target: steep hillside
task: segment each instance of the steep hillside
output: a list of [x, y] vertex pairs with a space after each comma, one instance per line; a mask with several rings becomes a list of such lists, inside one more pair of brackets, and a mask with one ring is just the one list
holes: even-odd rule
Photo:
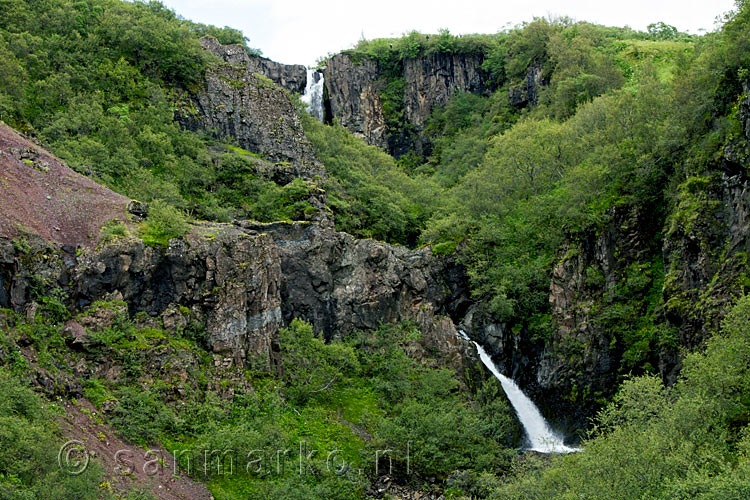
[[[481, 498], [746, 498], [748, 490], [748, 298], [750, 110], [750, 6], [741, 1], [716, 32], [697, 37], [656, 22], [645, 32], [560, 19], [537, 19], [494, 35], [409, 34], [397, 39], [366, 40], [321, 62], [325, 86], [323, 123], [308, 114], [295, 93], [303, 88], [304, 69], [262, 59], [238, 31], [188, 22], [160, 4], [113, 0], [22, 2], [0, 1], [0, 117], [17, 131], [0, 124], [0, 387], [0, 421], [0, 496], [14, 498], [160, 498], [159, 485], [222, 499]], [[529, 451], [523, 411], [516, 412], [465, 336], [482, 345], [499, 371], [515, 381], [577, 452], [561, 457]], [[143, 473], [119, 482], [108, 436], [119, 446], [170, 451], [181, 476], [150, 483]], [[82, 436], [92, 467], [76, 478], [48, 463], [63, 438]]]
[[3, 207], [0, 217], [0, 236], [11, 240], [25, 233], [34, 233], [60, 245], [71, 247], [91, 247], [98, 242], [101, 228], [108, 222], [114, 219], [125, 221], [129, 220], [127, 209], [130, 200], [103, 187], [75, 172], [62, 162], [6, 125], [0, 123], [0, 182], [3, 188], [0, 203]]
[[[384, 446], [399, 450], [397, 468], [441, 475], [479, 453], [487, 462], [507, 463], [507, 452], [499, 442], [488, 447], [484, 436], [491, 434], [508, 445], [518, 440], [520, 430], [495, 382], [486, 379], [472, 347], [457, 334], [453, 320], [466, 308], [465, 276], [452, 260], [435, 257], [429, 249], [413, 250], [353, 237], [317, 222], [263, 224], [250, 221], [187, 224], [161, 203], [131, 203], [132, 215], [124, 212], [127, 200], [67, 169], [60, 160], [7, 129], [2, 158], [23, 152], [36, 163], [8, 162], [10, 175], [21, 169], [53, 167], [0, 194], [0, 201], [9, 204], [18, 193], [53, 187], [45, 174], [54, 173], [68, 185], [91, 193], [82, 209], [93, 210], [105, 199], [124, 213], [116, 225], [110, 217], [121, 212], [97, 212], [106, 223], [100, 234], [97, 217], [83, 219], [96, 234], [74, 248], [79, 213], [62, 206], [56, 215], [63, 229], [57, 241], [31, 229], [0, 236], [0, 376], [21, 387], [30, 386], [50, 399], [66, 401], [66, 415], [58, 432], [45, 436], [44, 452], [69, 438], [77, 441], [64, 456], [72, 468], [81, 464], [79, 453], [89, 454], [79, 483], [68, 484], [66, 472], [45, 465], [39, 476], [17, 475], [15, 481], [0, 484], [11, 495], [30, 494], [42, 499], [45, 483], [66, 498], [77, 484], [89, 485], [79, 498], [211, 498], [205, 488], [194, 480], [204, 481], [218, 498], [233, 498], [239, 491], [247, 498], [265, 498], [299, 480], [294, 472], [286, 472], [271, 483], [249, 469], [234, 474], [206, 461], [205, 451], [216, 449], [216, 430], [233, 438], [220, 452], [238, 465], [257, 447], [298, 446], [300, 441], [326, 456], [339, 446], [345, 462], [357, 465], [360, 471], [343, 478], [332, 471], [302, 480], [297, 498], [329, 498], [333, 487], [349, 499], [353, 483], [363, 496], [376, 473], [379, 450]], [[460, 421], [464, 426], [453, 442], [468, 447], [462, 452], [409, 458], [411, 443], [428, 444], [435, 429], [457, 429]], [[6, 216], [27, 227], [41, 220], [25, 211], [8, 211]], [[260, 418], [246, 404], [259, 396], [270, 419]], [[12, 441], [26, 440], [29, 430], [14, 428], [5, 435]], [[407, 428], [413, 437], [405, 449], [400, 437]], [[441, 422], [422, 422], [427, 415], [442, 415]], [[132, 467], [141, 467], [123, 479], [118, 472]], [[253, 437], [269, 433], [276, 438], [262, 442]], [[3, 474], [17, 474], [14, 466], [3, 466]], [[318, 468], [326, 464], [315, 459], [308, 466]]]

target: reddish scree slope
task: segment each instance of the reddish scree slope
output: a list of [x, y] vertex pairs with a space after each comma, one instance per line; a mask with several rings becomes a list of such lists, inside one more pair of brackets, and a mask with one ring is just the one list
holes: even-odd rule
[[[147, 491], [159, 500], [213, 500], [213, 497], [205, 485], [189, 478], [181, 467], [177, 467], [172, 454], [160, 447], [151, 448], [151, 453], [135, 445], [122, 441], [110, 427], [97, 422], [96, 416], [97, 410], [87, 400], [79, 400], [77, 406], [65, 401], [66, 416], [62, 419], [63, 429], [67, 439], [72, 439], [83, 445], [94, 461], [98, 462], [104, 469], [104, 475], [113, 492], [124, 496], [127, 492], [138, 489]], [[193, 465], [192, 469], [197, 475], [201, 473], [200, 465]]]
[[130, 200], [73, 171], [59, 159], [23, 137], [10, 127], [0, 122], [0, 237], [15, 238], [21, 230], [38, 234], [48, 240], [61, 245], [82, 246], [93, 246], [98, 240], [101, 227], [107, 221], [113, 219], [128, 221], [127, 205]]

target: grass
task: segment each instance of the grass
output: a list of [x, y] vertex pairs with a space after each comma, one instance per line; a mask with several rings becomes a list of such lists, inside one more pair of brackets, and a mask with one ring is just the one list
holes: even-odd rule
[[260, 155], [257, 154], [236, 146], [229, 145], [228, 150], [234, 153], [239, 154], [245, 156], [249, 156], [258, 159], [262, 159]]
[[636, 75], [647, 65], [654, 69], [658, 80], [665, 83], [671, 81], [679, 57], [690, 54], [695, 48], [692, 42], [640, 40], [629, 40], [614, 43], [621, 45], [617, 58], [630, 68]]
[[111, 220], [106, 222], [100, 231], [100, 241], [105, 244], [124, 237], [128, 236], [127, 227], [122, 222], [116, 219]]

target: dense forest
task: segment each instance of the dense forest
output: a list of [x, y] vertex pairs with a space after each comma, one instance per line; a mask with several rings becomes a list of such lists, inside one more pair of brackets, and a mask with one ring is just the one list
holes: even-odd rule
[[[115, 221], [103, 228], [99, 245], [134, 237], [160, 252], [192, 229], [190, 224], [310, 220], [310, 194], [322, 189], [337, 231], [411, 248], [426, 248], [464, 268], [476, 314], [502, 327], [524, 349], [564, 362], [563, 383], [549, 404], [565, 412], [579, 411], [573, 431], [581, 451], [566, 455], [523, 453], [523, 432], [497, 380], [444, 367], [435, 351], [413, 356], [424, 333], [408, 322], [322, 339], [307, 321], [295, 320], [279, 331], [279, 371], [273, 375], [249, 368], [230, 374], [215, 365], [203, 342], [205, 325], [190, 322], [170, 331], [133, 312], [121, 300], [100, 301], [83, 311], [70, 306], [62, 291], [38, 288], [36, 318], [8, 308], [0, 310], [0, 493], [3, 498], [123, 498], [96, 462], [81, 475], [68, 475], [57, 467], [62, 402], [40, 394], [29, 372], [36, 366], [65, 377], [86, 356], [110, 359], [125, 369], [117, 383], [90, 375], [80, 380], [84, 397], [100, 412], [96, 417], [131, 444], [190, 450], [178, 460], [185, 469], [206, 450], [232, 449], [242, 458], [259, 449], [297, 449], [302, 440], [319, 451], [300, 474], [295, 463], [274, 472], [272, 461], [228, 475], [219, 469], [192, 473], [218, 499], [384, 498], [378, 491], [378, 450], [390, 450], [391, 480], [413, 491], [429, 491], [444, 498], [670, 498], [741, 499], [750, 497], [750, 313], [747, 248], [731, 243], [737, 232], [717, 235], [728, 178], [746, 182], [750, 139], [750, 4], [740, 0], [715, 32], [694, 37], [660, 21], [644, 32], [558, 18], [539, 18], [497, 34], [455, 36], [446, 31], [430, 35], [412, 32], [396, 39], [362, 40], [343, 53], [358, 65], [368, 61], [379, 67], [380, 100], [393, 155], [356, 137], [333, 117], [324, 124], [307, 114], [298, 95], [289, 96], [327, 177], [281, 183], [257, 172], [263, 154], [245, 149], [234, 139], [183, 127], [178, 119], [216, 58], [198, 40], [206, 34], [257, 55], [245, 33], [187, 21], [157, 1], [0, 0], [0, 120], [45, 146], [77, 172], [150, 207], [149, 218], [134, 226]], [[479, 56], [484, 79], [482, 92], [458, 92], [432, 111], [419, 131], [407, 118], [404, 102], [405, 61], [442, 55]], [[193, 361], [183, 382], [148, 378], [153, 351]], [[70, 348], [62, 332], [66, 322], [109, 317], [82, 353]], [[580, 322], [570, 327], [551, 298], [550, 285], [574, 280]], [[604, 344], [609, 371], [592, 375], [591, 344]], [[699, 287], [686, 287], [685, 268], [706, 270]], [[326, 457], [335, 451], [348, 466], [332, 472]], [[31, 244], [18, 238], [13, 248], [32, 259]], [[551, 395], [521, 376], [540, 399]], [[153, 498], [148, 491], [135, 489], [126, 498]], [[526, 82], [536, 74], [533, 97]]]

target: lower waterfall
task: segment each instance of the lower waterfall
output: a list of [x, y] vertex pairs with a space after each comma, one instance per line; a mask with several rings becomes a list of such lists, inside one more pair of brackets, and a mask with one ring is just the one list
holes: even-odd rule
[[[482, 362], [500, 382], [524, 429], [529, 442], [528, 450], [544, 453], [570, 453], [580, 451], [579, 449], [566, 446], [561, 436], [551, 428], [531, 399], [527, 397], [513, 380], [501, 374], [497, 369], [489, 354], [477, 342], [473, 341]], [[467, 340], [472, 340], [461, 330], [461, 335]]]
[[310, 114], [315, 117], [320, 121], [324, 121], [323, 96], [324, 77], [321, 71], [314, 69], [308, 69], [307, 76], [307, 82], [305, 91], [302, 97], [302, 101], [308, 104]]

